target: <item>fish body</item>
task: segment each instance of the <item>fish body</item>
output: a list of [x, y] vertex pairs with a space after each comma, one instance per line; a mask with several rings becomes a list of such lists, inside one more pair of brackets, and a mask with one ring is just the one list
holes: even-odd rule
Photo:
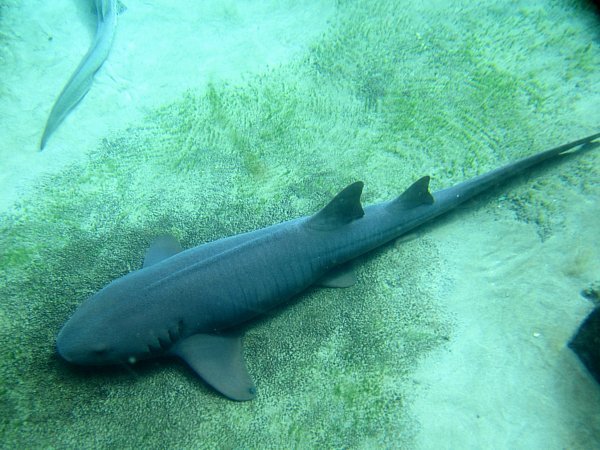
[[49, 138], [75, 106], [80, 102], [90, 89], [95, 75], [107, 58], [111, 48], [117, 24], [117, 20], [120, 4], [117, 0], [95, 0], [97, 19], [97, 28], [92, 45], [63, 89], [51, 110], [40, 143], [40, 150], [44, 149]]

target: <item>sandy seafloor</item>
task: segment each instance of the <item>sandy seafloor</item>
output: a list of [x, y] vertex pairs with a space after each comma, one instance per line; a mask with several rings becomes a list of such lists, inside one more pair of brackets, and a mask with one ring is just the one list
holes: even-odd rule
[[565, 345], [592, 306], [579, 292], [600, 278], [600, 149], [536, 170], [357, 262], [358, 285], [344, 290], [312, 289], [288, 306], [245, 328], [245, 356], [258, 388], [257, 399], [246, 403], [230, 402], [211, 391], [182, 364], [164, 359], [125, 369], [75, 370], [60, 361], [53, 350], [56, 333], [78, 304], [109, 281], [138, 267], [152, 237], [170, 231], [188, 246], [314, 212], [345, 184], [357, 179], [365, 180], [365, 204], [392, 198], [421, 175], [430, 174], [434, 191], [518, 158], [598, 131], [600, 124], [600, 16], [589, 1], [325, 1], [128, 1], [110, 54], [88, 94], [52, 136], [44, 152], [37, 148], [50, 107], [92, 40], [96, 22], [88, 3], [69, 0], [0, 1], [0, 256], [0, 446], [4, 448], [402, 448], [600, 449], [600, 389]]

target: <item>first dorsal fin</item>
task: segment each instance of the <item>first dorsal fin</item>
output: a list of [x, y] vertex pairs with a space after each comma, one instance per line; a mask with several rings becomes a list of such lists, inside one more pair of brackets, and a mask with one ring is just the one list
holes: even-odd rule
[[170, 257], [182, 251], [182, 247], [175, 237], [169, 235], [165, 235], [159, 237], [152, 243], [145, 256], [143, 267], [148, 267]]
[[365, 215], [360, 200], [360, 198], [364, 184], [363, 182], [359, 181], [349, 185], [340, 192], [322, 209], [310, 218], [306, 224], [309, 228], [317, 230], [333, 230]]
[[388, 209], [395, 211], [411, 209], [423, 205], [429, 205], [434, 203], [434, 199], [432, 195], [429, 191], [429, 186], [430, 176], [424, 176], [415, 182], [405, 191], [398, 197], [389, 204]]

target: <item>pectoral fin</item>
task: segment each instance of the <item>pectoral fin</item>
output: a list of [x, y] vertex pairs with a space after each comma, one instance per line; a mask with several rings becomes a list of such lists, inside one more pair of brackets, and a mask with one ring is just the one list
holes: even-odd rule
[[241, 338], [206, 334], [196, 334], [180, 341], [171, 349], [171, 353], [184, 359], [199, 376], [219, 392], [233, 400], [242, 401], [250, 400], [255, 397], [256, 389], [248, 373], [244, 362]]

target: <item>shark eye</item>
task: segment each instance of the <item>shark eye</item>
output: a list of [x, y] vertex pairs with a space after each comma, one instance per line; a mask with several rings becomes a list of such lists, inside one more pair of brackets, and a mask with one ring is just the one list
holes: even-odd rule
[[108, 351], [108, 347], [105, 345], [99, 344], [101, 345], [97, 345], [92, 348], [92, 353], [97, 356], [101, 356], [106, 354]]

